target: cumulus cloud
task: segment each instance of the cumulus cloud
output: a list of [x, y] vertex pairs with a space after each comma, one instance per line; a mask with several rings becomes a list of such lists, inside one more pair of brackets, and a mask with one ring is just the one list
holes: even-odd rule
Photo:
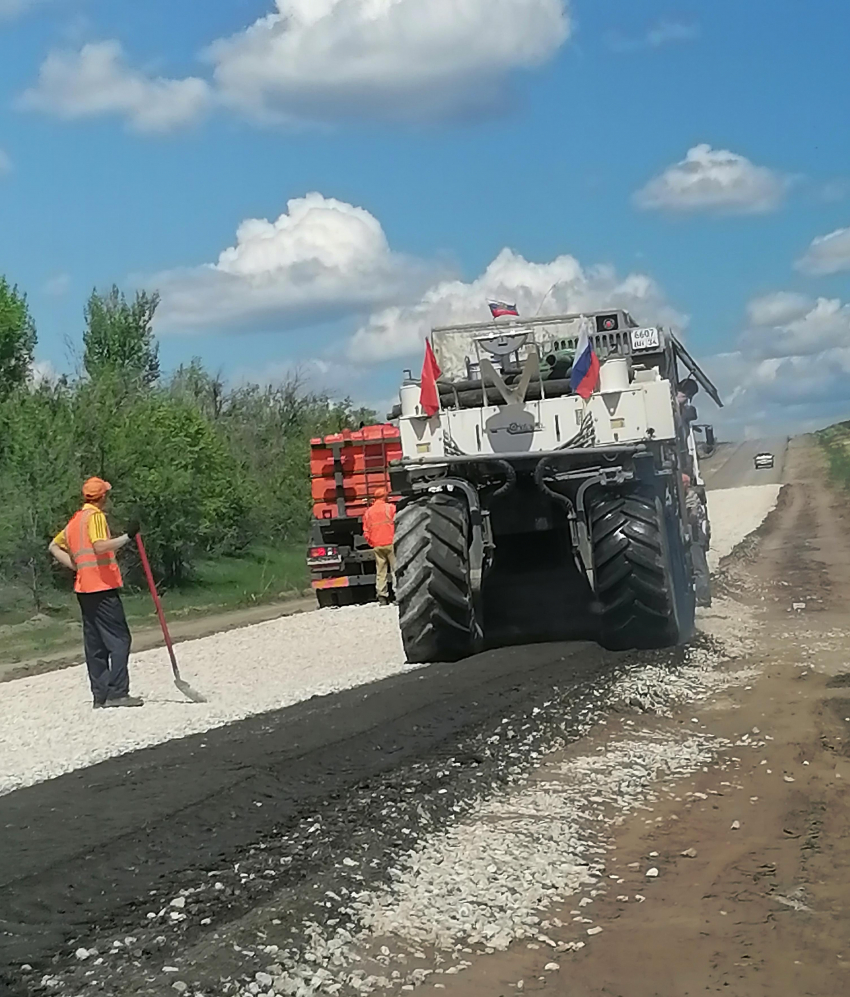
[[214, 66], [214, 77], [223, 101], [253, 116], [288, 120], [332, 120], [341, 115], [417, 118], [463, 112], [497, 100], [508, 75], [515, 70], [535, 67], [550, 58], [570, 35], [570, 23], [565, 0], [276, 0], [276, 10], [232, 37], [215, 42], [206, 54]]
[[642, 35], [635, 37], [631, 37], [618, 33], [612, 33], [607, 38], [607, 43], [612, 50], [618, 52], [631, 52], [648, 49], [658, 49], [671, 44], [677, 44], [692, 41], [699, 37], [700, 29], [699, 24], [663, 19], [653, 25]]
[[[275, 0], [273, 11], [232, 36], [214, 41], [202, 55], [212, 67], [212, 81], [194, 77], [175, 79], [157, 77], [129, 66], [120, 43], [113, 40], [87, 44], [79, 51], [55, 51], [41, 65], [38, 83], [19, 98], [19, 106], [72, 120], [108, 114], [122, 115], [139, 132], [167, 131], [199, 119], [215, 103], [262, 122], [327, 122], [353, 116], [417, 121], [499, 108], [512, 73], [532, 69], [552, 57], [572, 31], [566, 0]], [[0, 0], [8, 9], [27, 0]]]
[[355, 362], [370, 363], [397, 357], [418, 355], [422, 349], [422, 341], [433, 326], [489, 319], [488, 299], [516, 301], [521, 315], [564, 313], [620, 306], [630, 311], [638, 321], [657, 321], [683, 326], [688, 320], [668, 304], [660, 288], [650, 277], [638, 273], [619, 278], [613, 268], [602, 266], [585, 269], [573, 256], [563, 255], [548, 263], [533, 263], [506, 247], [480, 276], [468, 283], [457, 280], [445, 280], [434, 284], [416, 303], [389, 307], [375, 313], [355, 333], [349, 345], [349, 355]]
[[39, 360], [33, 362], [30, 368], [30, 380], [34, 385], [55, 383], [60, 375], [50, 360]]
[[157, 322], [165, 329], [245, 329], [271, 325], [288, 328], [313, 324], [353, 312], [364, 312], [392, 301], [409, 299], [434, 279], [435, 269], [391, 250], [380, 222], [365, 209], [314, 193], [288, 201], [286, 212], [274, 221], [252, 218], [240, 224], [234, 245], [222, 251], [216, 263], [161, 274], [153, 280], [163, 296]]
[[850, 400], [850, 305], [836, 299], [810, 298], [787, 291], [753, 300], [748, 307], [749, 326], [740, 334], [736, 350], [706, 359], [705, 366], [716, 379], [728, 407], [718, 419], [738, 433], [748, 429], [750, 435], [807, 430], [846, 415]]
[[0, 0], [0, 20], [13, 18], [22, 14], [44, 1], [45, 0]]
[[685, 159], [672, 165], [634, 194], [634, 202], [640, 209], [679, 212], [713, 211], [725, 213], [744, 214], [766, 213], [777, 208], [784, 199], [789, 183], [787, 178], [766, 167], [757, 166], [745, 157], [726, 150], [716, 150], [706, 143], [690, 148]]
[[798, 293], [779, 291], [753, 299], [747, 306], [747, 313], [751, 326], [778, 326], [803, 316], [811, 308], [811, 300], [808, 296]]
[[153, 76], [132, 67], [127, 63], [121, 44], [114, 40], [85, 44], [80, 51], [53, 51], [42, 63], [36, 85], [23, 93], [18, 101], [19, 108], [38, 111], [69, 121], [112, 114], [123, 117], [134, 130], [147, 133], [169, 132], [197, 120], [210, 107], [212, 96], [210, 85], [200, 78], [171, 79]]
[[826, 235], [817, 237], [813, 240], [804, 256], [798, 260], [796, 265], [799, 270], [814, 275], [825, 275], [850, 270], [850, 227], [838, 229]]
[[[790, 309], [772, 323], [748, 329], [743, 333], [740, 341], [743, 350], [750, 356], [760, 358], [776, 358], [810, 356], [818, 354], [835, 347], [850, 347], [850, 305], [843, 304], [839, 299], [817, 298], [796, 310]], [[788, 295], [789, 299], [796, 296]]]

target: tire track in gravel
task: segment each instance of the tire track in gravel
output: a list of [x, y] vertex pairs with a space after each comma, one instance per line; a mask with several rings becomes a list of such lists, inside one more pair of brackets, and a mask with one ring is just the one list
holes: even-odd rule
[[[460, 665], [433, 666], [117, 758], [0, 798], [3, 847], [0, 851], [0, 977], [14, 993], [31, 993], [43, 970], [55, 974], [72, 964], [75, 946], [127, 932], [186, 884], [214, 872], [224, 888], [195, 913], [211, 917], [213, 924], [242, 915], [271, 892], [315, 874], [354, 833], [379, 831], [380, 818], [369, 803], [430, 793], [429, 831], [472, 794], [472, 782], [488, 786], [504, 777], [506, 758], [463, 752], [463, 742], [556, 698], [550, 717], [563, 734], [573, 711], [576, 718], [630, 657], [606, 654], [595, 645], [571, 644], [508, 648], [477, 656]], [[272, 878], [233, 876], [233, 865], [267, 840], [280, 838], [316, 812], [325, 816], [324, 847], [291, 838], [285, 872]], [[390, 826], [380, 833], [376, 877], [384, 874], [393, 844], [410, 848], [410, 841]], [[194, 918], [179, 937], [181, 945], [203, 933]], [[547, 737], [546, 716], [535, 718], [536, 736]], [[20, 972], [23, 962], [34, 966], [33, 975]], [[408, 806], [403, 822], [412, 822]], [[154, 954], [138, 949], [139, 958]]]

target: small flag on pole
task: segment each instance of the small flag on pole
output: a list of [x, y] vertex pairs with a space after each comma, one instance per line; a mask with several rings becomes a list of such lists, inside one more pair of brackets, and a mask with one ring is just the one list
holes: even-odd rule
[[598, 357], [594, 350], [585, 326], [581, 331], [571, 372], [571, 391], [587, 401], [594, 391], [598, 384], [600, 375], [600, 366]]
[[518, 316], [518, 312], [516, 304], [512, 304], [501, 301], [496, 301], [492, 300], [488, 302], [493, 319], [504, 316]]
[[421, 379], [420, 406], [429, 418], [434, 416], [439, 410], [439, 395], [437, 385], [437, 381], [442, 372], [438, 364], [430, 341], [426, 340], [426, 347]]

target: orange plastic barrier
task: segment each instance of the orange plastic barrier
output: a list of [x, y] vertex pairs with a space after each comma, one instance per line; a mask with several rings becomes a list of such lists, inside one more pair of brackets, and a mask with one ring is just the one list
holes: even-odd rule
[[390, 489], [388, 466], [391, 461], [401, 458], [402, 454], [399, 430], [391, 424], [366, 426], [356, 431], [349, 430], [311, 440], [311, 479], [315, 518], [328, 519], [340, 516], [362, 517], [379, 487]]

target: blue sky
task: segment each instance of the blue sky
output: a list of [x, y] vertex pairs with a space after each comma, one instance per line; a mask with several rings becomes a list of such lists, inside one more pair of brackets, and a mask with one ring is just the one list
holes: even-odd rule
[[[812, 426], [850, 415], [850, 289], [850, 131], [845, 127], [850, 85], [845, 51], [850, 17], [841, 4], [718, 0], [709, 4], [615, 0], [400, 0], [393, 12], [385, 0], [288, 0], [258, 0], [144, 0], [0, 0], [0, 271], [27, 291], [39, 330], [39, 360], [68, 370], [67, 343], [79, 344], [84, 301], [93, 286], [158, 287], [164, 292], [160, 348], [167, 369], [197, 355], [232, 378], [274, 378], [300, 363], [315, 383], [378, 404], [390, 399], [402, 367], [419, 365], [421, 335], [431, 320], [480, 317], [489, 293], [513, 296], [532, 309], [554, 281], [553, 307], [628, 301], [646, 322], [678, 318], [692, 348], [715, 371], [732, 403], [725, 417], [740, 431]], [[242, 221], [283, 216], [284, 225], [235, 235]], [[227, 247], [238, 247], [228, 262], [211, 267]]]

